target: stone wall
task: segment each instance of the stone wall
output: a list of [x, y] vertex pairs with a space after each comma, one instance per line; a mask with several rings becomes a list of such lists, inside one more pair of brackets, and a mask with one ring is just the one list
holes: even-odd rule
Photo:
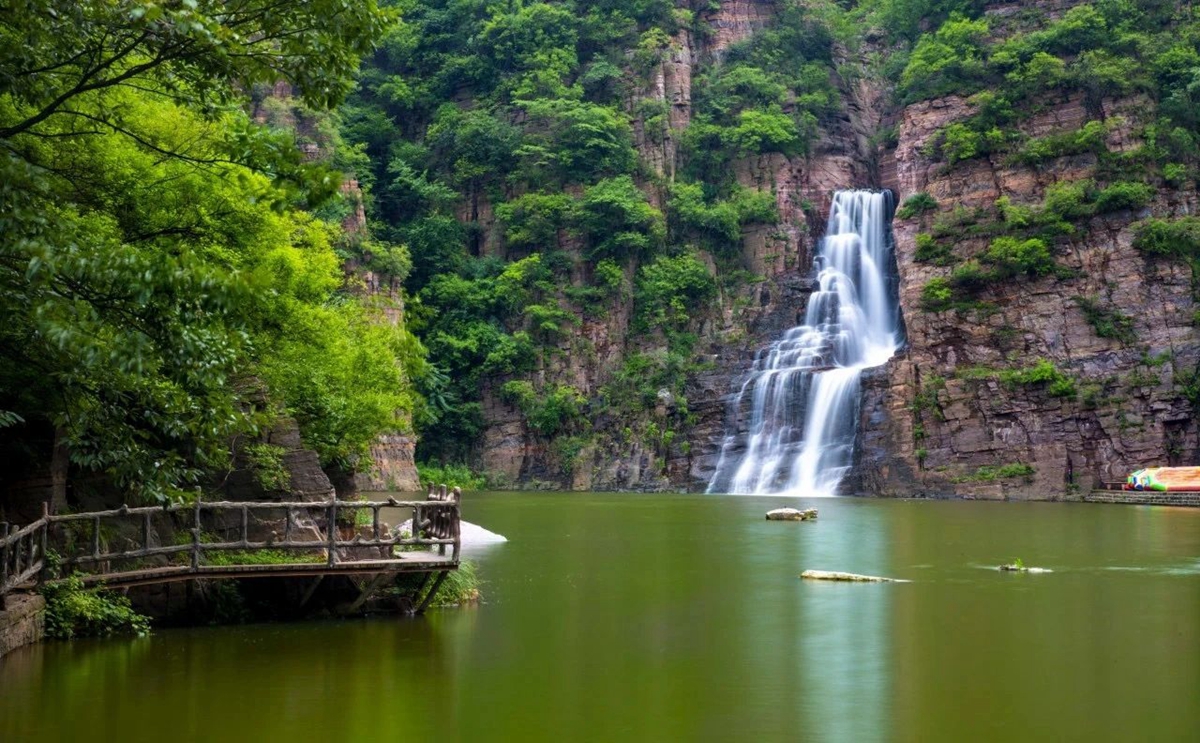
[[44, 620], [45, 600], [38, 594], [11, 594], [6, 599], [5, 609], [0, 610], [0, 658], [15, 649], [41, 641], [44, 637]]

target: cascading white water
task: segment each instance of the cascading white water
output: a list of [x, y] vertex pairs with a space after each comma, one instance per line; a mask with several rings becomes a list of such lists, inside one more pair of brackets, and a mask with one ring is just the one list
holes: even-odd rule
[[854, 190], [835, 193], [826, 230], [814, 262], [819, 288], [810, 295], [803, 325], [789, 329], [781, 339], [757, 354], [752, 368], [732, 400], [732, 419], [708, 492], [818, 496], [833, 495], [852, 463], [856, 434], [862, 370], [887, 362], [901, 343], [899, 312], [890, 278], [894, 261], [888, 227], [892, 209], [891, 193]]

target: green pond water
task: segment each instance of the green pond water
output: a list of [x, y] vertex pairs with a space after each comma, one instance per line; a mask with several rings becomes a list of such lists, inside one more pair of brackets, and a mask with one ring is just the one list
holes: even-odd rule
[[[933, 741], [1200, 741], [1200, 510], [1077, 504], [889, 501], [858, 499], [793, 500], [695, 495], [482, 494], [467, 496], [464, 517], [510, 539], [475, 554], [487, 599], [479, 606], [434, 611], [424, 617], [159, 631], [145, 639], [42, 644], [0, 660], [0, 740], [5, 741]], [[825, 584], [799, 580], [807, 567], [910, 578], [907, 584]], [[814, 523], [766, 522], [764, 511], [786, 505], [817, 506], [821, 517]], [[992, 567], [1016, 557], [1051, 574], [1001, 574]]]

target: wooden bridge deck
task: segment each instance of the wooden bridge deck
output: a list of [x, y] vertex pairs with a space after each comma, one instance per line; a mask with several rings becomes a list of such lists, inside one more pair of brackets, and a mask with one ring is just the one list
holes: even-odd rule
[[[459, 492], [447, 493], [444, 485], [437, 493], [431, 488], [427, 501], [396, 501], [248, 502], [201, 502], [61, 515], [44, 514], [37, 522], [15, 529], [0, 523], [0, 609], [9, 591], [35, 588], [38, 584], [61, 580], [74, 573], [86, 584], [121, 588], [196, 579], [229, 579], [371, 574], [386, 577], [409, 572], [438, 576], [421, 607], [429, 602], [447, 572], [458, 569], [461, 546]], [[381, 509], [409, 509], [412, 513], [410, 533], [401, 533], [381, 521]], [[162, 544], [164, 537], [174, 534], [176, 543]]]

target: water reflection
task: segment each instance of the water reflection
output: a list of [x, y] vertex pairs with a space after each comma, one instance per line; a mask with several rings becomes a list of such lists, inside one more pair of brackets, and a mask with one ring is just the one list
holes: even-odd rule
[[[896, 584], [854, 584], [805, 581], [799, 596], [803, 619], [803, 665], [807, 687], [815, 691], [806, 705], [811, 719], [808, 729], [817, 733], [818, 740], [841, 741], [875, 741], [885, 739], [890, 713], [890, 685], [893, 678], [889, 655], [890, 635], [887, 621], [893, 592], [907, 590], [908, 586]], [[858, 509], [853, 524], [829, 529], [805, 567], [880, 575], [890, 573], [888, 522], [880, 510]]]
[[[766, 522], [762, 514], [780, 502], [766, 497], [498, 494], [471, 499], [471, 519], [512, 540], [480, 557], [486, 602], [478, 607], [434, 612], [424, 618], [162, 631], [143, 640], [46, 644], [0, 660], [0, 741], [320, 740], [611, 741], [638, 740], [737, 741], [1194, 740], [1200, 737], [1200, 574], [1200, 519], [1195, 512], [1054, 504], [922, 503], [834, 499], [821, 501], [818, 522]], [[808, 567], [911, 578], [907, 585], [825, 584], [797, 578]], [[1009, 575], [979, 568], [1015, 558], [1056, 571], [1040, 576]]]

